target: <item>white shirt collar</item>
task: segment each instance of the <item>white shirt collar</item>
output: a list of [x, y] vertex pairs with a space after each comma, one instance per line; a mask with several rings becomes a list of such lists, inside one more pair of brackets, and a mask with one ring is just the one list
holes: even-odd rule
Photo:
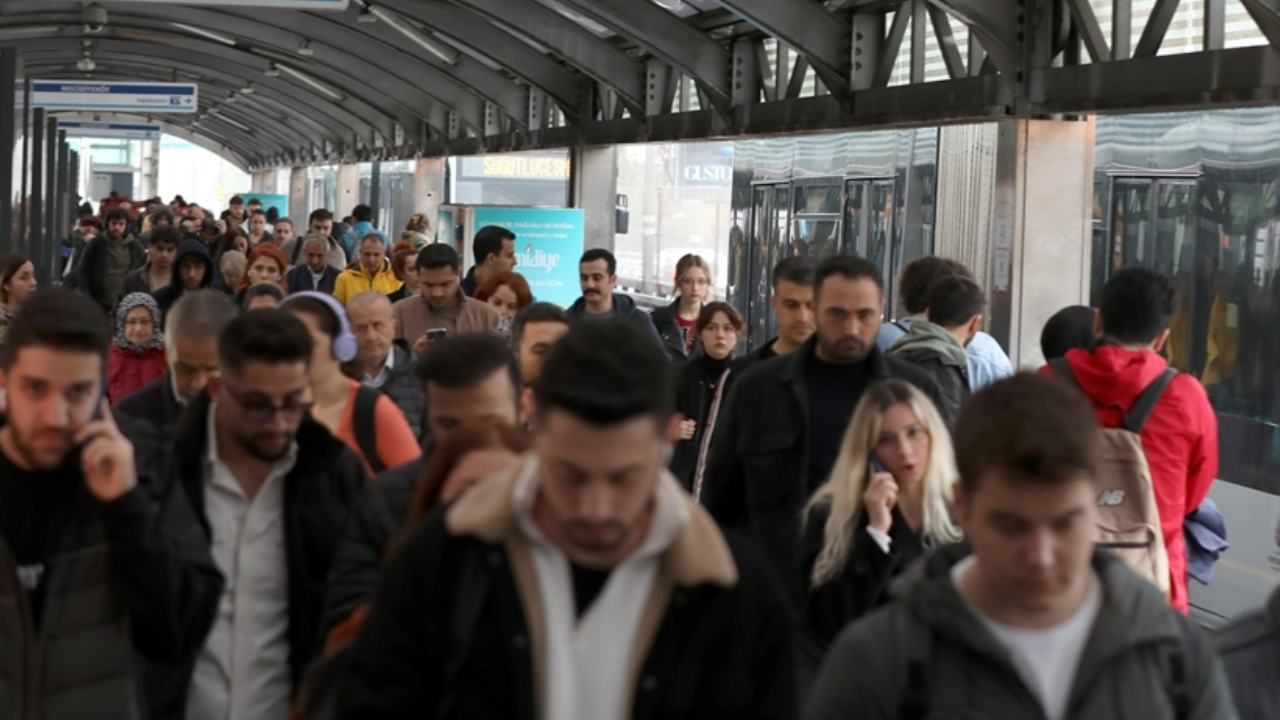
[[[211, 401], [207, 418], [207, 468], [213, 468], [224, 464], [218, 455], [217, 448], [216, 401]], [[281, 477], [289, 473], [296, 463], [298, 452], [297, 441], [293, 440], [284, 456], [274, 462], [268, 474], [268, 478], [275, 477]]]

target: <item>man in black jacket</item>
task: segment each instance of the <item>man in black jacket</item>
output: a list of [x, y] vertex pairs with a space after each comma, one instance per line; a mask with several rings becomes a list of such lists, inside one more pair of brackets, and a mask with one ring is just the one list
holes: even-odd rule
[[578, 324], [555, 346], [535, 390], [537, 447], [515, 470], [483, 480], [415, 531], [392, 560], [369, 616], [352, 649], [351, 664], [339, 703], [338, 718], [368, 720], [403, 718], [635, 718], [794, 718], [797, 708], [791, 628], [785, 597], [764, 561], [748, 545], [726, 535], [663, 467], [674, 427], [672, 374], [664, 349], [645, 338], [644, 330], [620, 318]]
[[729, 391], [713, 441], [701, 497], [710, 512], [724, 527], [745, 529], [760, 545], [799, 603], [802, 586], [799, 569], [800, 511], [814, 490], [826, 480], [840, 448], [846, 426], [864, 390], [879, 381], [894, 378], [910, 381], [937, 402], [937, 385], [913, 365], [881, 354], [874, 344], [883, 312], [883, 283], [877, 266], [864, 259], [840, 255], [820, 263], [815, 275], [816, 333], [802, 348], [788, 355], [760, 362], [743, 373]]
[[147, 259], [145, 264], [127, 275], [121, 293], [121, 297], [134, 292], [153, 293], [170, 284], [173, 278], [173, 266], [178, 246], [182, 237], [176, 228], [166, 225], [152, 230], [147, 237]]
[[733, 372], [738, 373], [761, 361], [790, 354], [805, 345], [815, 331], [813, 278], [816, 265], [813, 259], [801, 256], [795, 256], [781, 260], [772, 270], [770, 305], [778, 330], [777, 335], [749, 354], [732, 362]]
[[501, 338], [486, 334], [469, 334], [449, 338], [434, 346], [418, 365], [419, 381], [425, 388], [427, 442], [422, 458], [382, 473], [365, 488], [344, 533], [325, 600], [322, 626], [326, 634], [363, 604], [371, 601], [382, 573], [387, 545], [404, 523], [411, 500], [434, 445], [448, 440], [450, 436], [463, 430], [495, 424], [517, 427], [520, 389], [519, 374], [510, 350]]
[[912, 321], [909, 331], [895, 342], [888, 354], [914, 364], [935, 380], [942, 394], [942, 404], [939, 408], [944, 416], [954, 418], [958, 416], [961, 404], [970, 393], [966, 348], [981, 327], [985, 296], [981, 288], [969, 277], [957, 274], [945, 277], [937, 281], [927, 295], [926, 319]]
[[[112, 417], [100, 388], [110, 335], [95, 302], [66, 290], [46, 290], [29, 299], [11, 323], [0, 383], [7, 395], [7, 416], [0, 430], [0, 633], [0, 717], [22, 720], [88, 717], [127, 720], [146, 716], [165, 717], [164, 684], [153, 677], [142, 680], [147, 667], [181, 664], [194, 657], [211, 623], [222, 583], [186, 497], [166, 475], [154, 475], [150, 453], [127, 440]], [[149, 697], [150, 711], [140, 700]]]
[[127, 396], [115, 406], [116, 412], [151, 424], [168, 436], [176, 426], [185, 406], [205, 389], [208, 378], [218, 373], [218, 338], [224, 328], [238, 313], [238, 309], [225, 294], [215, 290], [206, 289], [184, 294], [169, 312], [170, 321], [165, 337], [165, 350], [168, 369], [166, 374]]
[[226, 326], [219, 339], [220, 375], [208, 378], [207, 391], [189, 404], [178, 426], [169, 474], [181, 481], [197, 509], [213, 549], [213, 560], [228, 581], [212, 629], [194, 663], [185, 667], [190, 686], [185, 705], [187, 720], [234, 717], [279, 719], [288, 715], [294, 691], [307, 664], [319, 650], [319, 622], [322, 598], [340, 532], [366, 479], [358, 456], [308, 415], [308, 371], [312, 350], [312, 336], [298, 318], [279, 310], [258, 310], [241, 315]]
[[1215, 639], [1218, 652], [1222, 659], [1226, 675], [1231, 685], [1236, 706], [1242, 718], [1280, 718], [1280, 685], [1274, 681], [1280, 674], [1280, 587], [1270, 594], [1265, 606], [1236, 618], [1218, 630]]
[[179, 246], [173, 266], [173, 279], [169, 285], [153, 293], [158, 304], [167, 321], [168, 312], [179, 299], [186, 293], [210, 287], [214, 284], [216, 273], [208, 248], [198, 239], [189, 237], [183, 240]]
[[323, 236], [310, 235], [298, 241], [302, 244], [304, 262], [295, 265], [285, 276], [286, 289], [289, 294], [306, 291], [315, 291], [329, 294], [333, 293], [340, 270], [328, 263], [327, 254], [331, 239]]
[[111, 313], [122, 293], [126, 276], [132, 271], [142, 266], [146, 260], [146, 250], [136, 238], [128, 234], [129, 215], [125, 209], [117, 208], [108, 213], [106, 219], [107, 232], [95, 241], [87, 244], [78, 268], [77, 288], [88, 295], [107, 313]]

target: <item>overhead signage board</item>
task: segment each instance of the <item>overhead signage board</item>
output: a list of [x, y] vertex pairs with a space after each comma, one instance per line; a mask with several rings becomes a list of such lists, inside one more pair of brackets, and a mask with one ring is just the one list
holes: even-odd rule
[[66, 131], [68, 137], [109, 138], [160, 141], [162, 131], [161, 126], [156, 124], [133, 123], [86, 122], [59, 120], [59, 129]]
[[[260, 8], [265, 7], [294, 9], [343, 11], [349, 6], [349, 0], [183, 0], [182, 5], [191, 6], [199, 6], [246, 7]], [[172, 5], [174, 0], [128, 0], [132, 3], [150, 3]]]
[[32, 106], [51, 110], [114, 111], [141, 113], [195, 113], [198, 105], [198, 92], [196, 84], [185, 83], [111, 82], [56, 80], [33, 80], [32, 85]]

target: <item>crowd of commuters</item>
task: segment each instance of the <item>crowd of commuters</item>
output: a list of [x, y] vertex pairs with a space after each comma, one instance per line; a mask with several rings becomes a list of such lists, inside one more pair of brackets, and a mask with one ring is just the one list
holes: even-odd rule
[[[0, 715], [17, 718], [362, 719], [422, 718], [1023, 718], [1269, 718], [1280, 714], [1280, 597], [1212, 638], [1186, 618], [1189, 565], [1202, 549], [1182, 537], [1217, 472], [1217, 425], [1203, 387], [1162, 358], [1175, 303], [1169, 280], [1145, 269], [1115, 272], [1095, 308], [1064, 308], [1043, 329], [1044, 368], [1019, 374], [984, 325], [986, 293], [963, 264], [931, 256], [906, 265], [899, 283], [907, 315], [889, 323], [880, 269], [860, 257], [784, 258], [771, 272], [775, 337], [744, 355], [744, 318], [715, 295], [710, 264], [693, 254], [677, 262], [671, 303], [648, 313], [617, 288], [616, 260], [606, 248], [587, 249], [578, 263], [582, 296], [568, 308], [538, 301], [517, 264], [515, 233], [492, 225], [476, 233], [469, 271], [452, 245], [433, 242], [418, 215], [394, 245], [362, 204], [340, 225], [326, 209], [311, 213], [305, 233], [237, 197], [218, 219], [178, 198], [135, 223], [124, 206], [107, 209], [101, 223], [80, 222], [58, 287], [36, 291], [36, 268], [25, 256], [0, 256], [0, 535], [10, 570], [0, 570], [0, 626], [13, 647], [0, 657]], [[1125, 549], [1160, 557], [1158, 578], [1103, 541], [1103, 529], [1125, 498], [1109, 492], [1125, 450], [1158, 543]]]

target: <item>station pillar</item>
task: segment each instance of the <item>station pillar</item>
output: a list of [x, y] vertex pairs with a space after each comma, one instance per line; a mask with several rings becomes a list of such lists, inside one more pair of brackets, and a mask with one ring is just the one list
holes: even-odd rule
[[308, 218], [312, 209], [309, 205], [309, 188], [307, 167], [292, 167], [290, 172], [288, 192], [289, 216], [293, 223], [295, 235], [302, 236], [306, 234], [308, 227]]
[[436, 230], [439, 206], [444, 202], [446, 194], [446, 157], [424, 157], [416, 160], [412, 184], [413, 207], [415, 212], [423, 213], [433, 234]]
[[584, 209], [585, 245], [589, 248], [601, 247], [613, 251], [616, 229], [617, 148], [613, 146], [580, 147], [573, 148], [571, 163], [571, 179], [572, 207]]
[[1092, 117], [1082, 120], [1000, 120], [997, 129], [989, 255], [989, 331], [1008, 351], [1016, 367], [1031, 369], [1043, 364], [1038, 338], [1047, 319], [1064, 306], [1088, 303], [1089, 294], [1093, 200], [1093, 163], [1096, 125]]
[[337, 170], [337, 207], [331, 209], [337, 221], [350, 214], [356, 205], [360, 203], [360, 187], [358, 166], [354, 164], [341, 164]]
[[[14, 210], [13, 156], [16, 138], [15, 124], [16, 110], [16, 79], [20, 72], [18, 50], [12, 47], [0, 47], [0, 170], [0, 223], [0, 233], [4, 239], [4, 246], [10, 250], [14, 249], [14, 239], [18, 237], [18, 233]], [[18, 202], [23, 202], [26, 198], [19, 198]]]

